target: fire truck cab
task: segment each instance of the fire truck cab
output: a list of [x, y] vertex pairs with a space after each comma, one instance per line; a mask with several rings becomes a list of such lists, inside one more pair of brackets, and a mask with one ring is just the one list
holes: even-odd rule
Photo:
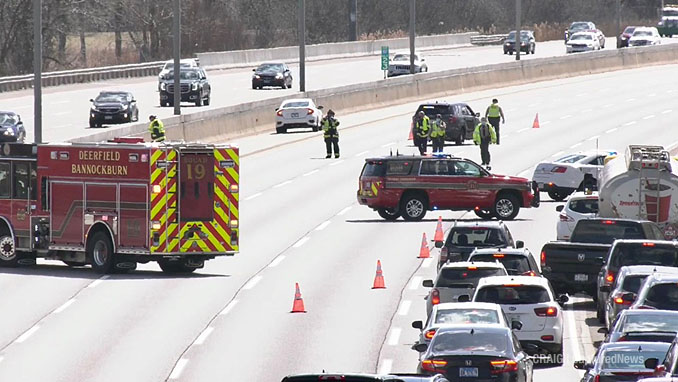
[[232, 255], [238, 252], [239, 150], [234, 146], [187, 143], [145, 143], [136, 139], [117, 139], [111, 142], [86, 144], [5, 144], [0, 149], [0, 266], [33, 265], [38, 257], [62, 261], [71, 267], [90, 264], [97, 273], [106, 273], [135, 269], [137, 264], [156, 260], [164, 272], [190, 272], [204, 266], [204, 261], [222, 255]]

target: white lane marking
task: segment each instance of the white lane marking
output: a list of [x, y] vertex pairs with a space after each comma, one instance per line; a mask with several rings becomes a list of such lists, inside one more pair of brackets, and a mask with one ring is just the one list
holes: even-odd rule
[[189, 360], [185, 358], [181, 358], [173, 369], [169, 377], [169, 379], [179, 379], [181, 375]]
[[398, 311], [398, 315], [403, 316], [407, 316], [407, 315], [409, 312], [412, 302], [409, 300], [404, 300], [403, 302], [402, 300], [400, 307]]
[[561, 116], [559, 119], [563, 120], [566, 119], [573, 117], [572, 116], [568, 114], [568, 115]]
[[656, 95], [656, 93], [651, 93], [646, 96], [650, 97], [655, 97]]
[[522, 132], [531, 129], [529, 128], [524, 128], [519, 130], [518, 129], [517, 133], [521, 133]]
[[357, 154], [355, 154], [355, 157], [359, 157], [364, 155], [370, 152], [366, 150], [366, 151], [361, 152]]
[[94, 288], [104, 281], [105, 280], [109, 278], [109, 277], [110, 276], [106, 275], [94, 281], [86, 287], [89, 288]]
[[393, 364], [393, 360], [391, 359], [384, 359], [382, 363], [381, 364], [379, 374], [381, 374], [385, 375], [390, 374]]
[[607, 104], [602, 107], [607, 108], [614, 106], [613, 105], [613, 104]]
[[651, 119], [655, 117], [655, 115], [649, 115], [644, 117], [641, 119], [646, 120]]
[[52, 312], [53, 314], [57, 314], [63, 312], [69, 306], [75, 302], [75, 298], [72, 298], [66, 302]]
[[22, 343], [24, 342], [37, 331], [40, 329], [40, 325], [35, 325], [25, 332], [19, 337], [15, 340], [15, 343]]
[[60, 101], [49, 101], [44, 103], [51, 105], [56, 105], [65, 104], [71, 102], [68, 100], [62, 100]]
[[429, 268], [433, 261], [433, 258], [427, 258], [423, 260], [422, 264], [422, 268]]
[[306, 236], [297, 241], [293, 246], [293, 248], [298, 248], [305, 244], [309, 239], [310, 241], [310, 237]]
[[622, 126], [629, 126], [633, 125], [637, 123], [636, 121], [631, 121], [626, 123]]
[[347, 207], [341, 210], [337, 215], [339, 216], [343, 215], [347, 212], [352, 208], [352, 206], [348, 206], [350, 207]]
[[580, 143], [577, 143], [569, 147], [571, 149], [575, 148], [582, 145], [582, 142], [578, 142]]
[[599, 135], [594, 135], [596, 136], [593, 136], [587, 139], [587, 141], [591, 141], [595, 140], [599, 138]]
[[1, 363], [4, 359], [4, 357], [2, 356], [0, 356], [0, 361]]
[[302, 175], [304, 176], [308, 176], [318, 172], [320, 171], [318, 169], [314, 169], [316, 170], [313, 170]]
[[340, 164], [344, 162], [344, 160], [338, 160], [340, 161], [336, 161], [330, 164], [329, 166], [335, 166]]
[[288, 180], [273, 186], [273, 188], [279, 188], [289, 184], [293, 182], [290, 180]]
[[253, 288], [263, 277], [264, 276], [258, 275], [257, 275], [248, 282], [243, 288], [243, 290], [249, 290]]
[[[572, 351], [574, 360], [579, 360], [583, 359], [581, 353], [578, 340], [576, 337], [577, 329], [576, 331], [575, 312], [568, 308], [565, 312], [565, 319], [567, 328], [569, 333], [568, 334], [570, 341], [566, 342], [572, 345]], [[580, 372], [580, 375], [583, 375], [583, 372]]]
[[410, 283], [409, 289], [411, 290], [415, 290], [418, 289], [422, 282], [422, 279], [424, 279], [420, 276], [416, 276], [414, 277], [413, 277]]
[[585, 109], [580, 112], [582, 113], [586, 113], [591, 112], [594, 110], [590, 109]]
[[398, 344], [399, 338], [403, 329], [395, 327], [391, 329], [390, 335], [388, 341], [388, 345], [394, 346]]
[[257, 192], [259, 193], [256, 193], [245, 198], [244, 201], [248, 201], [256, 198], [262, 195], [264, 193], [260, 192]]
[[193, 345], [203, 345], [209, 335], [214, 331], [214, 327], [207, 327], [198, 337], [194, 342]]
[[613, 129], [606, 130], [605, 133], [611, 133], [618, 130], [618, 128], [611, 128]]
[[635, 98], [630, 98], [625, 101], [627, 102], [632, 102], [636, 100]]
[[669, 109], [667, 110], [662, 111], [662, 114], [667, 114], [672, 112], [674, 110]]
[[332, 221], [328, 220], [319, 225], [319, 226], [314, 229], [317, 231], [321, 231], [325, 229], [331, 222]]
[[63, 112], [53, 113], [50, 115], [55, 116], [59, 116], [71, 114], [71, 111], [65, 111]]
[[282, 255], [277, 256], [268, 266], [269, 267], [275, 267], [281, 262], [285, 259], [286, 256], [281, 254]]
[[554, 157], [559, 156], [563, 154], [565, 152], [563, 151], [559, 151], [552, 155], [552, 157]]
[[231, 300], [233, 301], [229, 302], [219, 314], [220, 315], [225, 315], [229, 313], [238, 302], [240, 300]]
[[396, 142], [391, 142], [386, 144], [385, 144], [380, 147], [385, 148], [396, 145]]

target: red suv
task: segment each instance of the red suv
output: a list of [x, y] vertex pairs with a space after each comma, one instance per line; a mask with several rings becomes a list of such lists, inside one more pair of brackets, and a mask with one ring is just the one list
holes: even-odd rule
[[359, 181], [358, 202], [377, 211], [381, 217], [387, 220], [395, 220], [400, 216], [409, 221], [420, 221], [425, 215], [427, 210], [473, 210], [480, 218], [487, 219], [494, 217], [503, 220], [511, 220], [516, 217], [521, 207], [539, 207], [539, 193], [535, 183], [525, 178], [504, 176], [492, 174], [473, 161], [448, 155], [429, 157], [397, 155], [379, 158], [366, 159]]

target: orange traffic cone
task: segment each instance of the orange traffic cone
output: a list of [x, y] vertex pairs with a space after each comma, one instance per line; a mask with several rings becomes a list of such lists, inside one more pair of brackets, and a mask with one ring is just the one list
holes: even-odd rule
[[534, 120], [532, 128], [540, 128], [538, 117], [538, 113], [537, 113]]
[[439, 241], [441, 244], [444, 240], [444, 235], [442, 227], [442, 218], [443, 217], [439, 216], [436, 229], [434, 238], [434, 242], [438, 243]]
[[409, 134], [408, 140], [413, 140], [413, 128], [411, 128]]
[[418, 257], [419, 258], [430, 258], [430, 251], [428, 247], [427, 242], [426, 234], [424, 233], [423, 232], [422, 245], [421, 243], [420, 253]]
[[299, 285], [300, 284], [296, 283], [295, 284], [296, 289], [294, 298], [293, 307], [291, 313], [306, 313], [303, 300], [301, 296]]
[[376, 274], [373, 285], [372, 289], [386, 289], [380, 261], [379, 259], [377, 262], [377, 267]]

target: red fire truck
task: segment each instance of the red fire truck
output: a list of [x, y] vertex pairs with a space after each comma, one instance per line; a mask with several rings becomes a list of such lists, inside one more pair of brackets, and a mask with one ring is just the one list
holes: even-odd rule
[[97, 273], [107, 273], [134, 269], [138, 263], [157, 261], [164, 272], [190, 272], [204, 266], [204, 261], [222, 255], [232, 255], [238, 252], [239, 150], [234, 146], [186, 143], [147, 143], [131, 138], [121, 138], [108, 143], [88, 144], [6, 144], [0, 148], [0, 266], [15, 266], [19, 264], [33, 264], [38, 257], [59, 260], [71, 266], [91, 265]]

